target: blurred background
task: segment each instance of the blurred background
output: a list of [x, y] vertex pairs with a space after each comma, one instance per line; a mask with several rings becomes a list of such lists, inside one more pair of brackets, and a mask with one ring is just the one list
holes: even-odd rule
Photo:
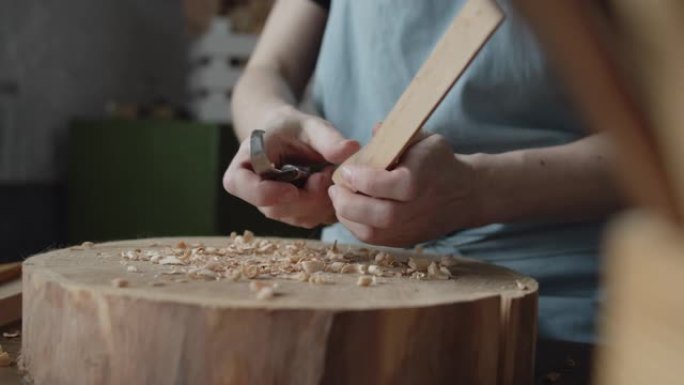
[[0, 2], [0, 262], [15, 261], [42, 250], [79, 242], [170, 235], [220, 235], [249, 228], [259, 234], [309, 237], [316, 233], [292, 228], [265, 219], [259, 212], [225, 193], [221, 186], [221, 176], [237, 146], [231, 127], [229, 104], [232, 89], [250, 53], [273, 0], [70, 0], [66, 1], [34, 0]]

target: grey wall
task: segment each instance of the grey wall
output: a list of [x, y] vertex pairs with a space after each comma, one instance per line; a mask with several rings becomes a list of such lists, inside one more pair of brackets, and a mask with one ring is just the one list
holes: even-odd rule
[[185, 98], [186, 46], [181, 0], [0, 0], [0, 183], [53, 183], [62, 180], [65, 173], [68, 122], [73, 118], [100, 116], [108, 100], [133, 101], [148, 101], [160, 95], [179, 104]]

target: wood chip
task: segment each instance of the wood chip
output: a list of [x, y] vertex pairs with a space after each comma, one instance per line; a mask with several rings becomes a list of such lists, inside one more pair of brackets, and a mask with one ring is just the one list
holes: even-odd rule
[[418, 258], [410, 257], [408, 263], [409, 267], [411, 268], [415, 271], [422, 272], [427, 272], [427, 269], [431, 262], [428, 259], [424, 258]]
[[241, 270], [242, 274], [245, 278], [252, 279], [256, 278], [259, 274], [259, 270], [257, 266], [255, 265], [243, 265]]
[[140, 271], [137, 267], [133, 265], [129, 265], [126, 270], [129, 272], [140, 272]]
[[184, 265], [185, 263], [175, 256], [168, 256], [159, 260], [159, 264], [162, 265]]
[[323, 273], [319, 272], [316, 273], [310, 276], [308, 282], [310, 283], [319, 285], [332, 283], [328, 276]]
[[367, 270], [369, 274], [376, 276], [383, 276], [384, 272], [384, 271], [380, 266], [376, 265], [369, 265]]
[[20, 331], [18, 330], [16, 330], [12, 332], [3, 332], [3, 337], [6, 338], [10, 339], [19, 337], [20, 335]]
[[303, 271], [304, 271], [308, 274], [312, 274], [323, 270], [325, 266], [325, 264], [321, 261], [305, 261], [301, 263]]
[[250, 291], [255, 292], [257, 292], [266, 287], [271, 287], [271, 285], [270, 284], [263, 281], [257, 280], [251, 280], [249, 286]]
[[373, 276], [360, 276], [357, 281], [357, 285], [363, 287], [367, 287], [373, 285], [375, 282], [375, 277]]
[[115, 287], [121, 288], [128, 287], [129, 283], [128, 281], [122, 278], [115, 278], [111, 280], [111, 285]]
[[244, 242], [247, 243], [251, 243], [254, 239], [254, 233], [248, 230], [245, 230], [242, 237]]
[[518, 289], [525, 291], [529, 290], [528, 286], [522, 281], [520, 280], [516, 280], [516, 285]]
[[256, 298], [259, 300], [268, 300], [272, 299], [275, 295], [274, 289], [272, 287], [268, 286], [266, 287], [262, 287], [261, 290], [260, 288], [256, 294]]
[[445, 274], [435, 262], [431, 262], [428, 266], [427, 271], [427, 277], [431, 279], [444, 280], [449, 279], [450, 275], [451, 274]]

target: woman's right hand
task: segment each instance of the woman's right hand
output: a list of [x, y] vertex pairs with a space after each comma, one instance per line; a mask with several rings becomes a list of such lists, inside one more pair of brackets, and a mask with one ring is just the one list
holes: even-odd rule
[[[224, 188], [231, 194], [257, 207], [266, 217], [299, 227], [312, 228], [322, 224], [330, 224], [336, 221], [334, 210], [327, 191], [333, 183], [331, 177], [334, 169], [332, 165], [310, 175], [303, 187], [299, 188], [289, 183], [264, 180], [252, 170], [249, 154], [249, 138], [243, 141], [225, 173], [223, 179]], [[360, 149], [359, 142], [345, 139], [330, 123], [319, 117], [307, 114], [288, 106], [274, 111], [272, 116], [263, 127], [253, 127], [265, 131], [264, 141], [268, 158], [278, 165], [287, 163], [301, 165], [311, 165], [325, 163], [340, 164]]]

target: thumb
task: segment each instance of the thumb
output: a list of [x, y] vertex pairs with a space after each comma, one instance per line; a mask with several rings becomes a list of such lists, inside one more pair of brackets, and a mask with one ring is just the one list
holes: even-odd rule
[[346, 139], [328, 122], [322, 119], [313, 117], [306, 120], [304, 123], [302, 132], [303, 136], [302, 140], [309, 145], [322, 156], [327, 161], [334, 164], [338, 164], [343, 162], [349, 157], [359, 150], [360, 145], [357, 141]]

